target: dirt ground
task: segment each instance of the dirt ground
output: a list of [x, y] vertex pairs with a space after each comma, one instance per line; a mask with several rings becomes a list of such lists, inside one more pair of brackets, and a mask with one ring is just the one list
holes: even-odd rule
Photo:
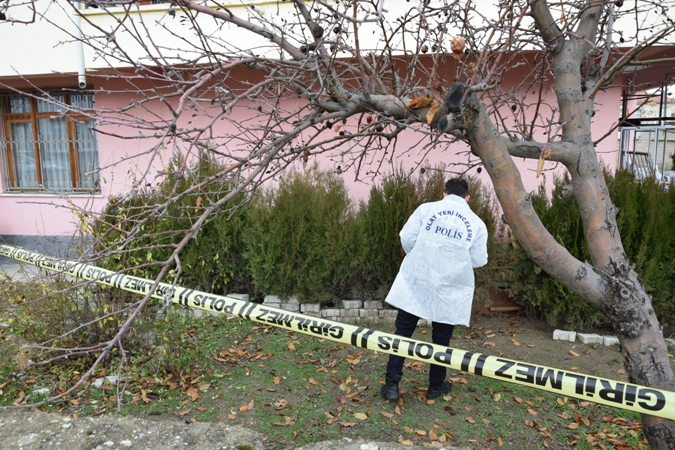
[[[575, 342], [552, 340], [553, 332], [556, 328], [539, 319], [531, 319], [520, 313], [510, 313], [472, 314], [471, 328], [465, 330], [464, 336], [460, 336], [462, 330], [458, 331], [449, 346], [486, 354], [503, 357], [520, 361], [573, 371], [621, 381], [628, 381], [624, 368], [623, 359], [618, 345], [609, 347], [599, 344], [587, 345], [580, 342], [578, 338]], [[569, 330], [587, 333], [594, 333], [603, 336], [614, 336], [612, 329], [602, 327], [583, 330]]]
[[[153, 450], [180, 449], [188, 448], [192, 450], [264, 450], [265, 446], [259, 434], [245, 428], [229, 426], [221, 423], [186, 423], [179, 421], [153, 421], [131, 417], [107, 416], [80, 418], [76, 419], [53, 413], [36, 412], [5, 408], [0, 408], [0, 448], [8, 450], [37, 450], [41, 449], [64, 450], [122, 450], [126, 449]], [[341, 441], [328, 441], [307, 445], [301, 450], [407, 450], [424, 449], [422, 446], [405, 446], [395, 443], [368, 442], [360, 440], [345, 439]], [[465, 448], [454, 447], [446, 447], [439, 450], [469, 450]]]

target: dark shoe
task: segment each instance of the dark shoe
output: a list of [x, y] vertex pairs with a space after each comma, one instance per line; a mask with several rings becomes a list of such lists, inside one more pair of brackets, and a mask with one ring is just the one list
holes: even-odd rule
[[443, 383], [437, 386], [431, 386], [428, 388], [426, 397], [430, 400], [435, 399], [443, 395], [450, 393], [452, 388], [452, 384], [448, 381], [444, 381]]
[[381, 387], [380, 392], [383, 397], [389, 400], [395, 401], [399, 399], [400, 397], [398, 386], [398, 383], [392, 382], [386, 376], [385, 379], [386, 383]]

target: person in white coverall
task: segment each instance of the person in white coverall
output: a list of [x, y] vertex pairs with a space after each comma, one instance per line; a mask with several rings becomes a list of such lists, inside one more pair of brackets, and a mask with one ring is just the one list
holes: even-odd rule
[[[400, 233], [401, 241], [406, 256], [389, 293], [386, 302], [399, 309], [395, 324], [397, 336], [411, 337], [420, 318], [432, 321], [432, 342], [448, 347], [455, 325], [469, 325], [474, 289], [474, 268], [484, 266], [487, 262], [487, 229], [484, 223], [468, 206], [469, 195], [467, 182], [459, 177], [446, 182], [443, 200], [421, 204], [408, 220]], [[404, 357], [391, 354], [388, 362], [385, 383], [380, 392], [386, 399], [396, 400], [400, 397], [398, 385], [402, 377]], [[451, 391], [451, 383], [446, 380], [446, 367], [432, 364], [430, 368], [427, 398], [434, 399]]]

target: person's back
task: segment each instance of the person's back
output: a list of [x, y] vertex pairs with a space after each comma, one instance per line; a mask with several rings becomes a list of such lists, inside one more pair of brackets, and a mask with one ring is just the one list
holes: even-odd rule
[[448, 195], [440, 201], [422, 204], [412, 215], [400, 233], [402, 245], [407, 254], [386, 301], [391, 304], [427, 320], [468, 326], [474, 288], [474, 279], [473, 268], [487, 264], [487, 230], [483, 222], [469, 207], [465, 199], [455, 195]]
[[[395, 326], [397, 335], [411, 337], [420, 318], [432, 321], [432, 341], [436, 344], [448, 346], [455, 325], [469, 325], [474, 288], [473, 268], [480, 267], [487, 263], [487, 230], [485, 224], [468, 206], [468, 184], [463, 179], [451, 179], [446, 183], [444, 199], [420, 205], [408, 220], [400, 234], [401, 240], [406, 256], [385, 302], [399, 308]], [[398, 384], [402, 377], [403, 357], [390, 354], [385, 382], [380, 393], [389, 400], [399, 399]], [[446, 367], [431, 364], [427, 398], [432, 399], [449, 392], [452, 384], [445, 380]]]

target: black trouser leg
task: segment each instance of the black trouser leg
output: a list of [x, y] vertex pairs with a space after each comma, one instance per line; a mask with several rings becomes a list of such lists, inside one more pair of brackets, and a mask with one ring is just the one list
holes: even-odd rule
[[[399, 309], [395, 323], [396, 330], [394, 334], [405, 337], [411, 337], [415, 330], [419, 319], [420, 318], [403, 310]], [[400, 382], [405, 358], [401, 356], [391, 354], [387, 366], [387, 377], [389, 381], [396, 383]]]
[[[432, 343], [448, 347], [451, 338], [454, 330], [454, 325], [436, 322], [432, 322]], [[444, 382], [447, 374], [446, 366], [431, 364], [429, 376], [429, 386], [438, 386]]]

